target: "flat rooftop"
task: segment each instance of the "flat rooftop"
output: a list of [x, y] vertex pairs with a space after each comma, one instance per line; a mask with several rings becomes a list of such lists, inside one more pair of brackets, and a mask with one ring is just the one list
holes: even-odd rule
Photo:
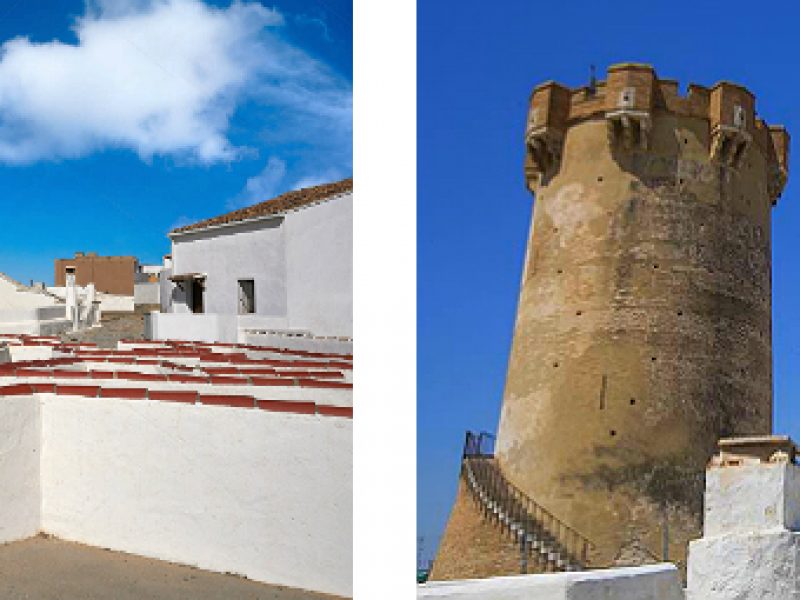
[[60, 540], [56, 538], [39, 536], [25, 540], [0, 545], [0, 598], [7, 600], [106, 600], [110, 598], [117, 600], [217, 600], [221, 598], [228, 600], [331, 600], [337, 597], [307, 591], [264, 584], [233, 575], [218, 574], [190, 567]]

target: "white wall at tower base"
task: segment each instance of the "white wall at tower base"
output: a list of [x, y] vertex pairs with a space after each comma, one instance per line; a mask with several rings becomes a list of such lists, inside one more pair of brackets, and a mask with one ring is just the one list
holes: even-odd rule
[[756, 463], [735, 466], [711, 467], [707, 470], [704, 515], [704, 538], [711, 538], [716, 536], [767, 530], [777, 528], [796, 531], [800, 525], [800, 468], [790, 462]]
[[800, 533], [783, 530], [776, 530], [772, 532], [755, 532], [747, 534], [736, 534], [692, 541], [689, 546], [687, 600], [795, 600], [800, 597]]
[[684, 600], [677, 568], [671, 564], [654, 565], [576, 572], [500, 577], [485, 579], [433, 582], [418, 587], [418, 599], [467, 600]]
[[800, 598], [800, 535], [797, 531], [800, 520], [800, 467], [794, 464], [796, 449], [793, 442], [784, 436], [759, 436], [720, 440], [720, 453], [712, 459], [707, 469], [704, 509], [704, 538], [690, 542], [687, 569], [687, 600], [795, 600]]

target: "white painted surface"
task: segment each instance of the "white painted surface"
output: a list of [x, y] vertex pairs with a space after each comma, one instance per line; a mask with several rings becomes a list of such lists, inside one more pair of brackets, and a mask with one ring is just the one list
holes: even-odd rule
[[773, 531], [760, 533], [738, 534], [692, 541], [689, 546], [687, 600], [794, 600], [800, 597], [800, 574], [797, 569], [800, 564], [800, 534], [788, 531]]
[[42, 396], [42, 529], [65, 539], [192, 565], [216, 571], [230, 571], [263, 581], [348, 596], [352, 595], [352, 420], [242, 409], [161, 402]]
[[353, 209], [352, 194], [346, 194], [337, 198], [288, 214], [285, 223], [289, 327], [307, 330], [318, 336], [352, 336], [353, 307], [352, 303], [353, 289], [352, 275], [353, 239], [352, 233]]
[[752, 462], [748, 464], [713, 466], [706, 470], [704, 538], [690, 542], [687, 572], [687, 598], [694, 600], [786, 600], [800, 597], [800, 534], [796, 533], [800, 512], [800, 468], [789, 462]]
[[166, 339], [210, 342], [233, 343], [237, 342], [237, 315], [175, 313], [170, 314], [152, 312], [148, 314], [147, 332], [149, 339]]
[[774, 528], [796, 530], [800, 527], [800, 468], [788, 462], [746, 464], [738, 466], [710, 467], [706, 472], [706, 482], [704, 518], [704, 538], [729, 534], [769, 530]]
[[[53, 358], [54, 352], [52, 346], [31, 346], [13, 345], [9, 347], [9, 354], [12, 362], [26, 361], [31, 360], [48, 360]], [[4, 385], [10, 385], [15, 382], [12, 378]]]
[[0, 397], [0, 543], [23, 539], [36, 534], [40, 528], [40, 404], [31, 397]]
[[[158, 316], [153, 325], [154, 339], [168, 339], [173, 331], [179, 334], [172, 339], [208, 340], [208, 335], [218, 335], [215, 341], [237, 341], [243, 328], [267, 328], [306, 331], [318, 336], [352, 336], [352, 194], [348, 193], [276, 217], [173, 235], [172, 266], [162, 273], [160, 307], [170, 313]], [[205, 274], [204, 315], [192, 315], [190, 284], [175, 285], [166, 280], [172, 274]], [[255, 284], [255, 315], [239, 315], [239, 279], [253, 279]], [[201, 318], [212, 315], [220, 317], [216, 324]], [[187, 326], [188, 318], [197, 320], [197, 326]], [[181, 321], [173, 315], [189, 315]]]
[[57, 299], [41, 292], [22, 286], [18, 283], [1, 275], [0, 273], [0, 310], [23, 309], [31, 309], [39, 307], [50, 306], [57, 304]]
[[[110, 294], [98, 291], [95, 298], [100, 301], [100, 308], [101, 312], [134, 312], [134, 297], [130, 296]], [[48, 292], [61, 298], [66, 298], [66, 287], [47, 287]], [[77, 285], [78, 294], [83, 296], [86, 295], [86, 289]]]
[[430, 583], [418, 586], [418, 599], [477, 600], [684, 600], [677, 569], [672, 563], [639, 567], [615, 568], [580, 572], [528, 575]]
[[41, 291], [26, 287], [0, 273], [0, 333], [15, 333], [53, 335], [66, 331], [71, 325], [66, 317], [66, 307], [62, 304], [58, 304], [58, 299], [51, 296]]
[[[212, 314], [238, 315], [238, 279], [255, 279], [256, 310], [258, 315], [282, 317], [286, 315], [286, 268], [283, 217], [206, 231], [190, 232], [173, 239], [173, 274], [200, 273], [205, 275], [204, 312]], [[183, 303], [173, 297], [173, 312], [191, 313], [188, 295]]]
[[134, 283], [134, 304], [137, 305], [143, 304], [160, 305], [160, 286], [159, 282], [146, 282], [142, 283]]
[[300, 335], [293, 335], [287, 332], [272, 332], [254, 329], [240, 329], [238, 342], [249, 345], [256, 345], [297, 350], [343, 354], [351, 354], [353, 350], [353, 340], [313, 337], [308, 337]]

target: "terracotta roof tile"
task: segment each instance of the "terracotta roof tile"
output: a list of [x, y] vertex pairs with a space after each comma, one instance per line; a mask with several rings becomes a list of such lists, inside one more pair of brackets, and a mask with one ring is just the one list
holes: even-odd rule
[[278, 214], [312, 204], [330, 197], [352, 191], [353, 187], [353, 179], [349, 178], [340, 181], [324, 184], [318, 186], [299, 189], [285, 193], [274, 198], [260, 203], [172, 230], [171, 233], [180, 233], [203, 228], [248, 220], [265, 216]]

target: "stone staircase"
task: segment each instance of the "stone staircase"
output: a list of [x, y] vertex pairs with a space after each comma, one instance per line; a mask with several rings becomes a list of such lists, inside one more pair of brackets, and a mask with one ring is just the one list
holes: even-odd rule
[[468, 488], [488, 519], [494, 522], [500, 530], [513, 536], [520, 545], [520, 569], [524, 574], [529, 571], [529, 559], [533, 560], [536, 571], [577, 571], [587, 568], [589, 549], [594, 545], [585, 537], [564, 523], [509, 482], [502, 473], [494, 456], [480, 451], [475, 452], [474, 434], [468, 433], [462, 464], [462, 475]]

